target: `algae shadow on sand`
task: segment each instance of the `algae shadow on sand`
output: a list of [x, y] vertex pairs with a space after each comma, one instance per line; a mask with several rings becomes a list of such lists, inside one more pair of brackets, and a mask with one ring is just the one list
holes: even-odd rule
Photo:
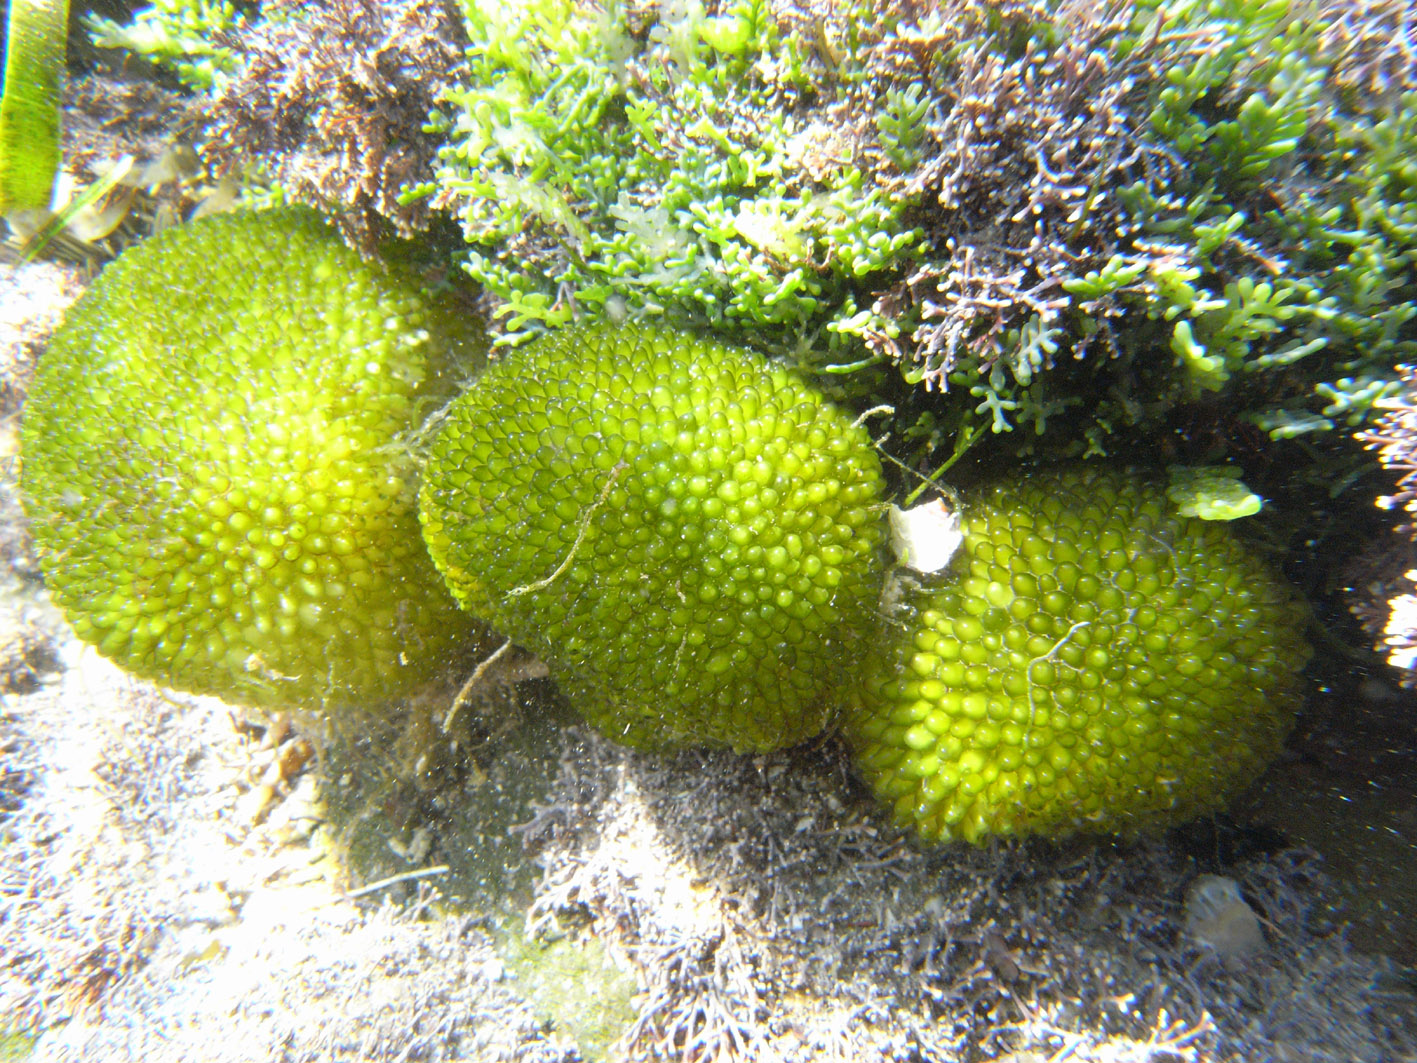
[[[382, 882], [389, 885], [362, 896], [430, 906], [441, 917], [458, 916], [477, 922], [492, 940], [512, 990], [523, 997], [542, 1020], [573, 1041], [587, 1060], [603, 1060], [635, 1019], [636, 980], [613, 963], [604, 946], [585, 926], [532, 927], [528, 916], [541, 868], [525, 851], [521, 827], [543, 818], [570, 750], [562, 735], [575, 718], [546, 680], [534, 679], [501, 690], [459, 715], [454, 728], [442, 727], [448, 699], [434, 698], [421, 706], [415, 698], [398, 726], [387, 720], [358, 736], [335, 733], [323, 754], [325, 837], [353, 896]], [[419, 871], [445, 869], [420, 878]]]

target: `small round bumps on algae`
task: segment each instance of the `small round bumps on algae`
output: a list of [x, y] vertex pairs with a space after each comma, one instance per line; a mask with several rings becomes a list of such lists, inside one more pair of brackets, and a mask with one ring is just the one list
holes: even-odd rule
[[420, 507], [432, 555], [466, 608], [543, 656], [578, 710], [605, 734], [643, 749], [711, 744], [761, 752], [795, 743], [820, 731], [833, 714], [830, 691], [870, 623], [882, 573], [881, 468], [866, 433], [812, 389], [755, 353], [669, 330], [603, 327], [568, 328], [542, 338], [493, 365], [455, 405], [432, 447]]
[[24, 412], [21, 486], [49, 589], [80, 636], [127, 669], [174, 687], [252, 704], [321, 707], [394, 696], [431, 674], [471, 624], [448, 594], [422, 543], [416, 512], [418, 463], [407, 438], [431, 409], [453, 397], [464, 369], [482, 359], [482, 346], [451, 306], [429, 297], [415, 276], [360, 260], [316, 214], [300, 208], [216, 216], [162, 232], [114, 261], [71, 311], [43, 357]]
[[1057, 835], [1081, 829], [1124, 832], [1209, 811], [1258, 774], [1278, 750], [1300, 700], [1299, 673], [1310, 653], [1302, 635], [1307, 613], [1286, 586], [1222, 525], [1178, 516], [1159, 489], [1124, 472], [1091, 467], [1020, 475], [982, 490], [964, 507], [964, 546], [941, 578], [915, 591], [887, 650], [873, 664], [845, 726], [861, 772], [900, 819], [931, 839], [981, 841], [991, 835]]

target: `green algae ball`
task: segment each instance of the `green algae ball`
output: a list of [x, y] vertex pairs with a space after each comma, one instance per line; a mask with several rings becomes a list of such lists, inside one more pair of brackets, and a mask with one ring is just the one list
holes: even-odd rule
[[812, 389], [755, 353], [673, 331], [603, 327], [568, 328], [542, 338], [493, 365], [454, 406], [432, 446], [420, 510], [431, 553], [464, 607], [543, 656], [579, 711], [607, 735], [643, 749], [711, 745], [762, 751], [795, 743], [819, 732], [833, 715], [832, 685], [844, 674], [879, 597], [883, 528], [881, 467], [866, 433]]
[[1278, 750], [1300, 701], [1299, 673], [1310, 652], [1301, 635], [1308, 614], [1286, 586], [1221, 525], [1177, 516], [1160, 489], [1123, 472], [1090, 467], [1014, 477], [981, 491], [962, 510], [963, 545], [942, 578], [911, 591], [900, 623], [869, 670], [845, 725], [860, 771], [900, 820], [930, 839], [980, 841], [991, 835], [1061, 834], [1076, 830], [1128, 832], [1212, 810], [1261, 771]]
[[471, 624], [449, 597], [422, 544], [416, 514], [418, 461], [409, 440], [428, 412], [449, 400], [483, 352], [451, 306], [429, 297], [415, 276], [360, 260], [318, 216], [304, 209], [220, 215], [163, 232], [115, 260], [73, 308], [43, 357], [23, 413], [21, 487], [48, 586], [80, 637], [129, 670], [177, 688], [267, 706], [331, 706], [397, 695], [431, 674]]

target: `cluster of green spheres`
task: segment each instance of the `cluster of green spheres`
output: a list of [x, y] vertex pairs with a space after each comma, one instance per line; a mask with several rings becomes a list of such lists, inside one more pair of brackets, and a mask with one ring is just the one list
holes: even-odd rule
[[505, 356], [457, 395], [483, 362], [480, 329], [407, 270], [361, 261], [317, 215], [300, 209], [218, 216], [158, 235], [112, 264], [68, 316], [41, 363], [23, 419], [21, 486], [49, 588], [80, 636], [132, 671], [184, 689], [262, 705], [330, 707], [393, 697], [434, 676], [482, 621], [541, 654], [578, 710], [606, 735], [647, 750], [708, 745], [767, 752], [812, 737], [844, 713], [858, 767], [901, 820], [933, 839], [1134, 829], [1215, 808], [1275, 755], [1298, 703], [1305, 613], [1289, 590], [1222, 525], [1183, 517], [1142, 477], [1097, 467], [1015, 474], [974, 494], [963, 511], [963, 547], [942, 575], [921, 577], [883, 618], [885, 524], [881, 467], [866, 432], [809, 385], [755, 353], [664, 328], [604, 325], [563, 328]]
[[758, 751], [783, 747], [818, 733], [836, 714], [835, 688], [855, 663], [861, 636], [870, 630], [883, 576], [882, 472], [868, 435], [812, 388], [753, 352], [675, 332], [641, 327], [574, 327], [546, 336], [493, 365], [452, 408], [431, 449], [420, 508], [429, 549], [460, 603], [491, 625], [543, 655], [577, 708], [605, 734], [642, 749], [711, 744]]
[[216, 216], [158, 234], [112, 263], [68, 315], [41, 362], [27, 402], [22, 431], [22, 490], [49, 589], [79, 634], [125, 668], [175, 687], [262, 705], [333, 705], [397, 695], [431, 673], [474, 623], [453, 603], [422, 545], [416, 511], [419, 466], [407, 439], [431, 409], [448, 401], [483, 354], [461, 318], [411, 274], [363, 261], [315, 214], [300, 208]]
[[897, 816], [929, 838], [979, 841], [990, 835], [1057, 834], [1079, 829], [1126, 832], [1214, 809], [1261, 770], [1278, 750], [1299, 703], [1299, 672], [1309, 656], [1302, 634], [1306, 612], [1283, 583], [1220, 524], [1178, 516], [1159, 489], [1128, 473], [1090, 467], [1010, 477], [975, 494], [963, 511], [963, 544], [942, 582], [915, 590], [890, 650], [867, 672], [845, 726], [862, 773]]

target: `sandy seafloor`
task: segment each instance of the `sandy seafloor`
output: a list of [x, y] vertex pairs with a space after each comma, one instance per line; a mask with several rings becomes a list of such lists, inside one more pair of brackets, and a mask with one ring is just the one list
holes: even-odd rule
[[[179, 1061], [682, 1059], [1120, 1061], [1397, 1061], [1417, 1059], [1412, 801], [1292, 760], [1275, 767], [1228, 819], [1125, 844], [1110, 839], [929, 849], [900, 834], [852, 778], [834, 742], [767, 757], [634, 755], [582, 729], [532, 661], [506, 668], [446, 730], [441, 725], [460, 681], [337, 727], [266, 717], [135, 681], [77, 642], [44, 596], [13, 489], [15, 426], [26, 374], [63, 304], [83, 287], [77, 268], [39, 263], [0, 267], [0, 355], [7, 468], [0, 517], [0, 1060]], [[1231, 879], [1239, 893], [1206, 911], [1186, 899], [1206, 874]]]

